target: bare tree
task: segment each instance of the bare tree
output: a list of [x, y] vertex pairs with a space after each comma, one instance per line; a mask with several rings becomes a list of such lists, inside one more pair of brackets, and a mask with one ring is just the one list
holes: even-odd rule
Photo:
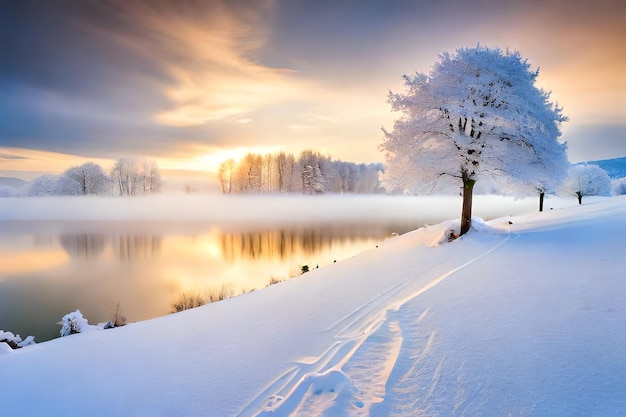
[[136, 195], [138, 191], [145, 194], [149, 194], [159, 192], [162, 186], [162, 182], [159, 169], [156, 161], [146, 159], [142, 160], [138, 160], [134, 158], [119, 158], [115, 163], [111, 171], [111, 177], [117, 186], [120, 196], [129, 195]]
[[141, 177], [143, 185], [143, 194], [150, 194], [157, 193], [161, 191], [162, 184], [162, 180], [158, 166], [155, 160], [149, 159], [144, 159], [142, 162]]
[[221, 187], [222, 191], [224, 194], [232, 192], [232, 184], [233, 176], [235, 168], [235, 161], [231, 158], [220, 164], [218, 173], [218, 177]]

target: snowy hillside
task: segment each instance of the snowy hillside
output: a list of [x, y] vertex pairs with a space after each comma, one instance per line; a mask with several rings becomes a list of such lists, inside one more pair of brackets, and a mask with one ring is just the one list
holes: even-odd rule
[[28, 184], [28, 181], [23, 180], [21, 179], [9, 177], [1, 177], [0, 175], [0, 186], [9, 186], [18, 189]]
[[446, 237], [457, 221], [431, 226], [391, 239], [359, 255], [256, 292], [173, 315], [110, 330], [77, 334], [17, 350], [0, 349], [1, 393], [0, 416], [290, 416], [510, 416], [626, 416], [626, 283], [623, 236], [626, 232], [626, 197], [592, 200], [580, 206], [494, 220], [486, 224], [476, 219], [472, 232], [448, 244]]

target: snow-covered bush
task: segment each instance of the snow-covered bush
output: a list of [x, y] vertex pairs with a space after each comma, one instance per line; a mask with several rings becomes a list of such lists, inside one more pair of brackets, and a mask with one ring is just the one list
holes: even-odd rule
[[75, 310], [77, 311], [66, 314], [62, 319], [61, 322], [62, 327], [60, 331], [60, 336], [67, 336], [73, 334], [80, 333], [97, 328], [97, 326], [93, 326], [88, 324], [88, 320], [84, 318], [80, 310]]
[[37, 177], [26, 186], [20, 193], [25, 196], [69, 195], [105, 194], [108, 190], [110, 181], [104, 170], [98, 165], [92, 162], [88, 162], [80, 166], [75, 166], [68, 169], [61, 175], [55, 175], [47, 174]]
[[0, 343], [4, 342], [13, 349], [21, 348], [27, 346], [35, 344], [34, 340], [34, 336], [28, 336], [26, 339], [22, 340], [19, 334], [15, 335], [9, 331], [0, 330]]
[[11, 186], [5, 185], [0, 185], [0, 197], [14, 197], [18, 195], [18, 193], [17, 189]]
[[34, 179], [21, 191], [24, 196], [35, 196], [58, 195], [59, 180], [58, 176], [49, 174], [45, 174]]
[[622, 195], [626, 194], [626, 177], [622, 177], [624, 178], [612, 179], [611, 184], [612, 194], [615, 195]]

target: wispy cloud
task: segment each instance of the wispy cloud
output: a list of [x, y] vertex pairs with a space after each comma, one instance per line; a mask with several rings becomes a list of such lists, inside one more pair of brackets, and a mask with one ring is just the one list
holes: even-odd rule
[[169, 105], [153, 115], [155, 122], [169, 126], [192, 126], [230, 118], [245, 119], [243, 115], [268, 105], [281, 102], [295, 97], [307, 88], [304, 81], [298, 79], [292, 70], [270, 67], [255, 60], [255, 55], [267, 42], [267, 26], [274, 7], [273, 2], [256, 2], [254, 8], [250, 9], [220, 1], [211, 1], [193, 9], [156, 7], [143, 3], [119, 3], [125, 15], [133, 17], [133, 21], [140, 29], [127, 32], [120, 37], [120, 33], [108, 33], [110, 37], [135, 49], [147, 52], [167, 76], [169, 81], [162, 86], [164, 95], [169, 99]]
[[4, 161], [1, 160], [22, 160], [27, 159], [26, 157], [19, 155], [8, 153], [4, 153], [0, 152], [0, 163]]
[[[96, 1], [73, 0], [47, 1], [25, 0], [7, 3], [0, 14], [0, 147], [34, 149], [89, 157], [114, 158], [134, 154], [163, 158], [191, 159], [212, 149], [274, 147], [293, 152], [313, 148], [345, 160], [372, 162], [383, 159], [377, 147], [381, 140], [380, 126], [390, 127], [398, 115], [391, 112], [386, 100], [388, 90], [402, 90], [401, 74], [416, 71], [427, 72], [441, 51], [482, 43], [492, 47], [518, 49], [535, 66], [541, 67], [540, 86], [553, 92], [552, 99], [560, 103], [571, 120], [565, 125], [566, 133], [576, 125], [610, 124], [623, 126], [626, 59], [624, 45], [626, 7], [611, 0], [581, 1], [550, 0], [521, 2], [475, 1], [469, 9], [463, 0], [443, 0], [439, 2], [394, 1], [208, 0], [118, 0]], [[584, 137], [563, 137], [572, 144]]]
[[112, 165], [112, 161], [107, 159], [94, 159], [77, 157], [70, 155], [46, 151], [42, 151], [13, 148], [4, 148], [0, 147], [0, 169], [4, 171], [14, 171], [37, 172], [41, 171], [42, 166], [46, 167], [48, 171], [60, 173], [71, 167], [90, 161], [96, 162], [107, 169]]

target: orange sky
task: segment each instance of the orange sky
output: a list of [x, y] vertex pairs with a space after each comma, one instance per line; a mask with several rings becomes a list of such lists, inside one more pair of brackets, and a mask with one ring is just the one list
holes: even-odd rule
[[31, 177], [43, 172], [60, 172], [72, 165], [92, 159], [107, 168], [119, 156], [144, 156], [156, 158], [164, 169], [214, 170], [221, 160], [251, 151], [260, 152], [318, 150], [336, 159], [357, 162], [377, 162], [383, 159], [377, 145], [382, 141], [381, 126], [391, 127], [395, 116], [386, 102], [388, 90], [401, 91], [402, 73], [428, 72], [438, 53], [476, 44], [518, 50], [535, 67], [540, 67], [539, 87], [552, 91], [552, 99], [562, 105], [570, 120], [562, 127], [572, 162], [626, 156], [626, 6], [609, 1], [467, 1], [418, 2], [405, 0], [372, 2], [342, 1], [275, 1], [149, 2], [132, 0], [106, 3], [66, 2], [60, 7], [28, 0], [10, 5], [0, 18], [0, 52], [8, 58], [0, 68], [0, 87], [4, 98], [0, 103], [0, 176]]

